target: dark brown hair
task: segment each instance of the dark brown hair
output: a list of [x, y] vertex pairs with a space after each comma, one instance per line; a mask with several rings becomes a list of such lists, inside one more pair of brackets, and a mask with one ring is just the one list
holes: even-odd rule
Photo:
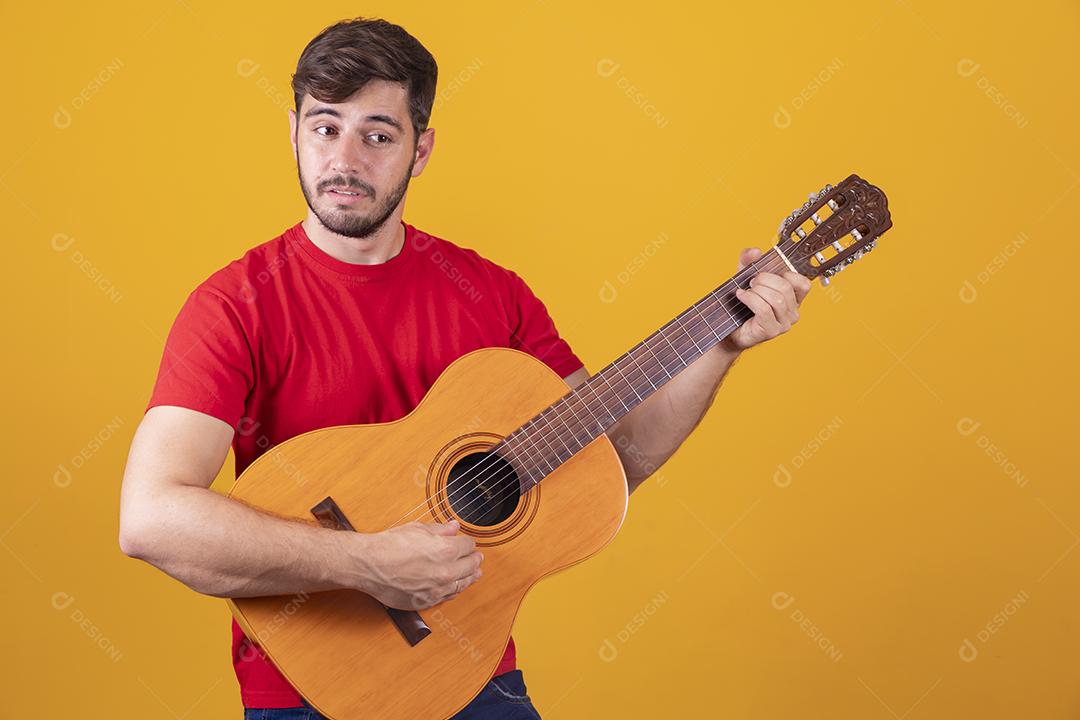
[[307, 93], [321, 102], [336, 103], [343, 102], [371, 80], [383, 80], [401, 84], [406, 88], [412, 124], [417, 138], [426, 129], [434, 101], [438, 69], [435, 59], [420, 42], [401, 27], [381, 19], [356, 18], [339, 22], [321, 31], [303, 50], [291, 82], [298, 115], [303, 97]]

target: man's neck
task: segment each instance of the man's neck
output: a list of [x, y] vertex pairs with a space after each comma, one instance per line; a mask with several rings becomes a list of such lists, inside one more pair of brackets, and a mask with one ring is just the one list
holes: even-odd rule
[[394, 213], [376, 232], [365, 238], [356, 238], [339, 235], [326, 228], [310, 210], [302, 225], [312, 243], [332, 257], [347, 263], [362, 265], [371, 265], [384, 263], [398, 254], [404, 244], [405, 232], [400, 213]]

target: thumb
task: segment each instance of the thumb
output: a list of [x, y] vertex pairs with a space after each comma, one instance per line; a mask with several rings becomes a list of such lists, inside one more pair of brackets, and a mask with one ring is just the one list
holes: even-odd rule
[[758, 248], [747, 248], [742, 251], [740, 255], [738, 270], [741, 270], [762, 256], [762, 250]]
[[454, 536], [460, 529], [460, 523], [456, 520], [452, 520], [445, 523], [431, 523], [426, 525], [432, 533], [439, 535]]

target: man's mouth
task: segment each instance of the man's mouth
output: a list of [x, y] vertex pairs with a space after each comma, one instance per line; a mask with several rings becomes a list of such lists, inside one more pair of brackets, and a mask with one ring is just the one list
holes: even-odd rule
[[358, 189], [343, 187], [332, 187], [326, 189], [325, 193], [333, 198], [333, 202], [338, 206], [347, 205], [354, 205], [369, 194]]

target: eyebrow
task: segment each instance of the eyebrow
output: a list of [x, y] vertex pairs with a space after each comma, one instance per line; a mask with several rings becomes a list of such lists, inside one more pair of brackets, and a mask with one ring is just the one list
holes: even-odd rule
[[[314, 106], [307, 111], [304, 115], [305, 119], [320, 115], [328, 115], [339, 119], [343, 116], [336, 110], [327, 106]], [[382, 114], [365, 115], [365, 120], [384, 123], [393, 127], [399, 131], [403, 132], [403, 127], [396, 119], [391, 116]]]

